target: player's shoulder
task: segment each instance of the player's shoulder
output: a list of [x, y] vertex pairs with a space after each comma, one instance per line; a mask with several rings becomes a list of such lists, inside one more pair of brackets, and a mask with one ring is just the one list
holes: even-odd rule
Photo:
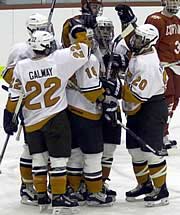
[[66, 19], [63, 25], [63, 27], [67, 25], [69, 23], [71, 23], [69, 22], [73, 19], [80, 19], [80, 15], [76, 15], [74, 16], [73, 16], [69, 18]]
[[148, 19], [159, 20], [163, 19], [162, 18], [162, 16], [161, 12], [155, 12], [151, 14], [148, 16]]
[[21, 51], [27, 49], [25, 50], [30, 49], [30, 46], [25, 42], [19, 42], [21, 43], [17, 43], [12, 46], [11, 50], [12, 50], [16, 51], [21, 50]]

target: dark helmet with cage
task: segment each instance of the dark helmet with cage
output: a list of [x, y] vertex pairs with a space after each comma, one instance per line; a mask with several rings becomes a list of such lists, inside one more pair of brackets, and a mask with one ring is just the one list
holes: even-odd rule
[[162, 5], [163, 7], [164, 5], [164, 10], [168, 12], [170, 15], [174, 15], [178, 13], [179, 11], [180, 4], [180, 0], [163, 0], [161, 1]]
[[140, 54], [145, 51], [151, 48], [151, 46], [155, 45], [157, 41], [159, 38], [159, 33], [158, 29], [154, 26], [150, 24], [144, 24], [137, 27], [136, 28], [134, 33], [130, 40], [130, 50], [136, 54]]
[[112, 22], [109, 18], [102, 16], [100, 16], [96, 18], [97, 22], [97, 26], [94, 31], [95, 33], [95, 37], [98, 42], [100, 50], [101, 50], [104, 55], [110, 48], [111, 43], [114, 37], [114, 27]]
[[103, 11], [103, 5], [102, 0], [81, 0], [81, 10], [83, 14], [85, 13], [98, 16], [98, 15], [102, 15]]

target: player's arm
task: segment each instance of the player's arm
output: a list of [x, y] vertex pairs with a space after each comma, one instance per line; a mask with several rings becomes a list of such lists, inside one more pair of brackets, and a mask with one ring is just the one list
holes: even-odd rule
[[6, 82], [6, 83], [10, 84], [13, 76], [13, 72], [14, 68], [6, 68], [2, 73], [2, 77]]

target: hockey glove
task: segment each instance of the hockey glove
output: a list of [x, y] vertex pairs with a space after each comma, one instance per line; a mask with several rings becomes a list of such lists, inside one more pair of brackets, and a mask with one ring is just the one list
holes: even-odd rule
[[111, 79], [107, 80], [106, 78], [102, 77], [100, 79], [102, 83], [102, 85], [105, 90], [105, 95], [115, 97], [113, 98], [120, 99], [121, 97], [122, 85], [121, 81], [117, 78], [114, 80], [115, 79]]
[[77, 38], [77, 34], [76, 36], [77, 33], [82, 33], [86, 32], [86, 30], [82, 23], [79, 19], [72, 18], [72, 20], [71, 18], [69, 22], [70, 24], [70, 32], [71, 36], [75, 39]]
[[131, 23], [135, 23], [137, 20], [137, 18], [134, 14], [131, 8], [127, 5], [120, 4], [116, 6], [115, 9], [118, 13], [119, 18], [123, 25], [127, 25]]
[[106, 98], [102, 104], [103, 111], [103, 115], [106, 120], [110, 123], [111, 123], [113, 127], [117, 126], [118, 122], [117, 115], [118, 105], [118, 101], [111, 96], [106, 96]]
[[[111, 73], [113, 77], [118, 77], [116, 76], [120, 74], [118, 73], [123, 73], [125, 72], [127, 68], [129, 63], [129, 59], [127, 55], [117, 54], [113, 54], [112, 61], [111, 69]], [[108, 67], [108, 63], [110, 59], [110, 56], [109, 55], [105, 55], [103, 58], [106, 64], [106, 67]]]
[[82, 15], [81, 18], [82, 22], [84, 26], [84, 27], [88, 28], [92, 28], [92, 29], [96, 28], [97, 24], [96, 17], [95, 15], [90, 15], [86, 14], [88, 15]]
[[14, 113], [9, 112], [7, 109], [4, 109], [4, 112], [3, 125], [5, 132], [10, 135], [14, 135], [12, 134], [17, 131], [18, 127], [18, 121], [17, 116], [14, 123], [13, 120]]

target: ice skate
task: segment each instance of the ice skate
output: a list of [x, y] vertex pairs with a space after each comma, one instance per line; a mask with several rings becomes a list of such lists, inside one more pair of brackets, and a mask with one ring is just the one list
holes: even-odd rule
[[166, 184], [165, 184], [160, 188], [154, 188], [154, 190], [148, 195], [144, 198], [145, 205], [146, 207], [163, 206], [169, 204], [169, 199], [168, 201], [169, 193], [167, 189]]
[[103, 187], [103, 191], [101, 191], [107, 195], [107, 196], [112, 197], [113, 201], [115, 202], [116, 201], [116, 197], [117, 195], [116, 191], [109, 189], [109, 188], [108, 184], [104, 183]]
[[46, 192], [44, 193], [38, 193], [38, 204], [40, 208], [40, 213], [41, 213], [46, 210], [47, 210], [51, 202], [51, 200]]
[[84, 205], [86, 203], [87, 191], [86, 186], [84, 182], [83, 181], [80, 185], [79, 189], [76, 191], [78, 192], [74, 192], [72, 188], [70, 186], [66, 189], [68, 190], [67, 192], [69, 196], [70, 199], [74, 201], [77, 201], [80, 206]]
[[88, 193], [86, 202], [88, 206], [101, 206], [99, 207], [111, 206], [113, 203], [113, 198], [109, 196], [102, 192], [97, 192], [99, 193]]
[[164, 136], [163, 141], [164, 145], [164, 149], [166, 149], [169, 150], [167, 149], [177, 148], [177, 141], [175, 140], [171, 140], [167, 137], [169, 136], [168, 135]]
[[66, 195], [62, 194], [60, 195], [53, 195], [52, 200], [52, 206], [53, 210], [52, 214], [55, 215], [60, 215], [58, 214], [62, 215], [69, 214], [67, 215], [78, 213], [79, 211], [79, 203], [78, 205], [77, 201], [73, 201]]
[[21, 202], [23, 204], [29, 205], [38, 206], [37, 195], [37, 194], [33, 186], [33, 184], [26, 184], [22, 183], [21, 186], [20, 190]]
[[140, 184], [134, 189], [127, 192], [126, 193], [126, 199], [128, 202], [132, 202], [137, 201], [143, 199], [144, 195], [146, 195], [152, 192], [153, 190], [153, 186], [151, 181], [149, 179], [147, 182], [141, 185], [142, 184]]

